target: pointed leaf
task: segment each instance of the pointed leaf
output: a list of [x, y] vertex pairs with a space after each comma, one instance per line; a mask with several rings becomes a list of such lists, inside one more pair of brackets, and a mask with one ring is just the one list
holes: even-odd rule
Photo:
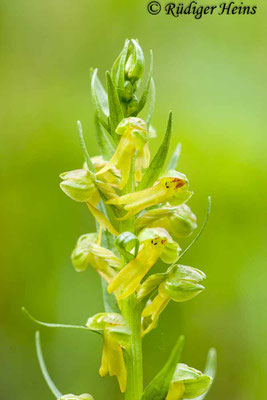
[[105, 132], [96, 116], [95, 118], [96, 136], [97, 143], [101, 152], [102, 155], [105, 160], [109, 160], [111, 158], [115, 151], [115, 145], [113, 140], [111, 136]]
[[179, 362], [184, 342], [184, 337], [180, 336], [175, 346], [172, 351], [170, 356], [167, 362], [160, 372], [157, 374], [146, 388], [142, 396], [141, 400], [165, 400], [168, 393], [169, 387], [175, 371], [176, 367]]
[[178, 260], [180, 260], [184, 255], [198, 239], [200, 237], [204, 230], [208, 221], [209, 215], [210, 215], [211, 207], [211, 198], [212, 197], [208, 196], [208, 206], [205, 218], [201, 227], [199, 231], [195, 237], [191, 242], [181, 254]]
[[108, 95], [109, 111], [110, 112], [109, 119], [109, 123], [111, 134], [113, 137], [116, 143], [119, 141], [119, 136], [114, 132], [118, 125], [124, 117], [117, 91], [113, 83], [109, 72], [107, 70], [106, 74], [107, 86]]
[[168, 166], [167, 170], [171, 170], [172, 169], [176, 170], [178, 165], [178, 162], [180, 157], [181, 151], [181, 147], [182, 147], [181, 143], [178, 143], [173, 153]]
[[93, 173], [95, 172], [94, 166], [92, 162], [88, 152], [87, 149], [84, 138], [82, 129], [82, 125], [80, 121], [77, 121], [77, 126], [79, 135], [80, 143], [81, 148], [83, 153], [84, 159], [86, 163], [89, 170], [90, 171]]
[[107, 94], [97, 76], [97, 69], [96, 69], [92, 72], [91, 77], [91, 85], [92, 99], [96, 114], [99, 120], [105, 128], [109, 132], [108, 117], [109, 115], [108, 98]]
[[125, 71], [126, 59], [129, 46], [129, 40], [126, 40], [125, 43], [124, 47], [119, 58], [119, 61], [117, 66], [117, 70], [115, 76], [115, 82], [113, 79], [114, 84], [118, 91], [120, 96], [124, 94], [125, 75]]
[[151, 83], [153, 70], [153, 53], [151, 49], [150, 54], [150, 69], [149, 71], [147, 83], [143, 92], [140, 99], [137, 110], [133, 113], [133, 116], [136, 116], [141, 112], [145, 105], [147, 101], [147, 98], [148, 96]]
[[150, 104], [148, 114], [146, 120], [147, 126], [148, 131], [150, 127], [153, 113], [155, 104], [156, 93], [154, 80], [152, 77], [151, 81], [150, 90]]
[[44, 361], [41, 345], [40, 339], [40, 335], [39, 331], [37, 331], [35, 337], [36, 348], [37, 354], [38, 359], [41, 370], [45, 380], [49, 388], [56, 398], [59, 399], [63, 396], [56, 387], [51, 378], [48, 372]]
[[[214, 380], [216, 374], [217, 362], [217, 354], [215, 349], [213, 348], [211, 348], [208, 353], [205, 369], [204, 373], [209, 376]], [[195, 399], [196, 400], [203, 400], [205, 399], [207, 394], [210, 389], [211, 385], [210, 385], [209, 389], [207, 392], [200, 396]]]
[[150, 165], [143, 176], [142, 180], [138, 186], [138, 190], [142, 190], [148, 187], [148, 186], [152, 186], [157, 179], [160, 175], [164, 166], [164, 163], [167, 157], [169, 147], [171, 138], [172, 130], [172, 112], [170, 112], [169, 115], [168, 123], [165, 135], [162, 143], [156, 154], [153, 159]]

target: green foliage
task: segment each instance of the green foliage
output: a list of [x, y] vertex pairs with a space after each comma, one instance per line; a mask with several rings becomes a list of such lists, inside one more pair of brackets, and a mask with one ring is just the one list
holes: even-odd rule
[[56, 398], [60, 398], [63, 396], [62, 395], [57, 388], [50, 377], [50, 376], [47, 370], [43, 356], [41, 345], [40, 337], [40, 333], [38, 330], [35, 335], [35, 339], [36, 349], [38, 359], [40, 367], [41, 370], [44, 378], [49, 388]]
[[149, 167], [144, 174], [143, 178], [138, 187], [138, 191], [146, 188], [154, 183], [160, 175], [163, 169], [165, 161], [167, 157], [168, 152], [172, 133], [172, 112], [170, 112], [166, 131], [163, 141], [152, 161]]
[[166, 363], [162, 369], [154, 378], [149, 384], [145, 390], [141, 400], [164, 400], [168, 393], [169, 387], [175, 371], [176, 367], [179, 362], [181, 355], [184, 343], [184, 338], [182, 335], [178, 340], [171, 353], [169, 358]]

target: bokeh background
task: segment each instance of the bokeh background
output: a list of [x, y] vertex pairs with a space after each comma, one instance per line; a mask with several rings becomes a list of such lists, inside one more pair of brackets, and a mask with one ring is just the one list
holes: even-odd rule
[[[266, 4], [259, 2], [256, 16], [207, 16], [197, 21], [191, 16], [172, 18], [162, 14], [153, 17], [146, 12], [146, 1], [114, 0], [91, 1], [51, 0], [0, 0], [0, 28], [1, 144], [0, 148], [1, 182], [0, 213], [1, 217], [0, 326], [0, 399], [36, 399], [48, 400], [53, 398], [40, 373], [34, 349], [34, 325], [19, 310], [23, 304], [37, 317], [50, 322], [83, 323], [93, 314], [103, 310], [98, 276], [91, 269], [82, 274], [75, 273], [70, 262], [70, 253], [79, 235], [94, 230], [93, 221], [85, 206], [71, 201], [59, 190], [59, 173], [79, 167], [82, 161], [76, 130], [76, 119], [82, 120], [91, 155], [97, 154], [90, 94], [89, 67], [98, 65], [102, 79], [120, 50], [126, 37], [138, 38], [148, 58], [150, 48], [154, 50], [157, 99], [153, 122], [159, 137], [151, 143], [153, 152], [163, 136], [169, 109], [174, 111], [174, 133], [172, 149], [179, 140], [183, 147], [179, 168], [188, 175], [195, 195], [190, 204], [201, 222], [204, 218], [208, 195], [212, 195], [212, 214], [205, 233], [184, 259], [184, 263], [203, 269], [207, 273], [206, 292], [186, 304], [170, 304], [160, 320], [159, 327], [144, 339], [144, 359], [145, 381], [149, 381], [161, 367], [178, 335], [184, 333], [187, 337], [182, 361], [202, 370], [209, 346], [217, 347], [219, 362], [217, 378], [208, 398], [212, 400], [252, 400], [266, 398], [267, 342], [266, 193], [266, 63]], [[92, 393], [96, 399], [121, 399], [115, 380], [108, 377], [103, 379], [98, 376], [102, 344], [98, 337], [86, 332], [42, 329], [41, 333], [46, 362], [53, 378], [62, 393]]]

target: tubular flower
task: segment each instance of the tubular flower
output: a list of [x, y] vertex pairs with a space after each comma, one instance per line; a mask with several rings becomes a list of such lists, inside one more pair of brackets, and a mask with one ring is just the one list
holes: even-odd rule
[[201, 283], [206, 277], [202, 271], [194, 268], [182, 265], [173, 265], [166, 273], [160, 274], [152, 275], [144, 282], [139, 291], [137, 296], [140, 300], [145, 297], [156, 289], [158, 289], [158, 294], [154, 297], [153, 302], [149, 301], [142, 313], [144, 330], [142, 334], [146, 334], [154, 328], [158, 320], [158, 317], [168, 304], [170, 300], [177, 302], [183, 302], [191, 299], [200, 293], [205, 288]]
[[77, 395], [71, 394], [67, 394], [63, 396], [58, 400], [94, 400], [94, 398], [89, 394], [84, 394], [76, 396]]
[[188, 181], [185, 175], [174, 170], [169, 170], [166, 174], [162, 175], [156, 183], [152, 187], [142, 190], [109, 200], [106, 204], [112, 204], [117, 206], [124, 205], [125, 210], [129, 212], [121, 219], [124, 220], [129, 218], [129, 217], [138, 213], [144, 209], [168, 201], [172, 205], [179, 205], [184, 203], [191, 197], [192, 193], [187, 190], [188, 185]]
[[166, 400], [172, 400], [193, 399], [207, 392], [212, 382], [212, 378], [193, 368], [189, 367], [185, 364], [179, 363], [176, 368], [169, 390]]
[[158, 259], [161, 258], [166, 263], [172, 263], [176, 261], [178, 257], [180, 249], [179, 245], [175, 242], [172, 239], [165, 229], [159, 228], [150, 229], [148, 228], [141, 232], [138, 238], [141, 244], [137, 256], [130, 261], [118, 274], [108, 286], [108, 292], [120, 291], [118, 301], [128, 296], [134, 292], [147, 272], [151, 269]]
[[78, 240], [75, 248], [72, 253], [71, 257], [74, 268], [78, 271], [84, 271], [90, 264], [109, 284], [116, 275], [121, 266], [120, 260], [112, 251], [105, 248], [97, 244], [97, 233], [83, 234]]
[[164, 228], [176, 239], [189, 236], [197, 227], [195, 214], [193, 214], [190, 208], [185, 204], [178, 206], [173, 207], [167, 204], [163, 206], [164, 207], [148, 210], [136, 220], [136, 228], [138, 232], [145, 227], [160, 227]]
[[60, 178], [64, 181], [60, 183], [60, 187], [64, 193], [72, 199], [79, 202], [86, 202], [89, 209], [99, 224], [105, 229], [107, 228], [110, 232], [116, 236], [118, 235], [118, 233], [107, 218], [97, 209], [97, 205], [100, 199], [100, 195], [95, 183], [94, 175], [88, 170], [83, 169], [80, 169], [60, 174]]
[[131, 161], [133, 156], [137, 153], [136, 157], [135, 166], [136, 179], [140, 180], [142, 176], [142, 169], [148, 167], [150, 159], [150, 155], [147, 142], [148, 138], [146, 123], [140, 118], [131, 117], [123, 119], [116, 129], [116, 133], [121, 136], [121, 138], [114, 154], [110, 160], [103, 168], [98, 171], [98, 176], [103, 174], [115, 166], [121, 173], [121, 181], [120, 188], [122, 189], [127, 183], [131, 167]]
[[86, 326], [90, 329], [101, 331], [103, 331], [104, 340], [102, 358], [101, 366], [99, 372], [103, 378], [108, 373], [112, 376], [116, 376], [118, 380], [120, 389], [123, 393], [126, 390], [127, 374], [123, 356], [123, 349], [127, 349], [129, 345], [129, 336], [130, 334], [129, 329], [125, 321], [121, 315], [117, 313], [100, 313], [88, 319]]

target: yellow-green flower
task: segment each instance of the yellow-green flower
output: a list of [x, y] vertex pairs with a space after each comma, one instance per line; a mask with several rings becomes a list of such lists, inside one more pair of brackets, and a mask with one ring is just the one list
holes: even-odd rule
[[86, 326], [90, 329], [101, 331], [103, 331], [104, 340], [101, 366], [99, 372], [103, 378], [108, 373], [112, 376], [117, 376], [121, 391], [125, 393], [127, 381], [127, 374], [122, 349], [127, 349], [129, 345], [129, 330], [125, 321], [121, 315], [117, 313], [100, 313], [88, 319]]
[[[111, 233], [117, 236], [119, 234], [107, 218], [98, 210], [97, 205], [100, 199], [100, 195], [95, 183], [95, 178], [89, 170], [85, 169], [80, 169], [76, 170], [63, 173], [59, 176], [64, 180], [59, 184], [64, 193], [72, 199], [79, 202], [85, 202], [93, 215], [97, 221], [104, 229], [108, 229]], [[108, 198], [112, 198], [111, 194]], [[107, 184], [105, 187], [108, 189]]]
[[103, 174], [115, 166], [121, 173], [121, 179], [120, 188], [122, 189], [127, 183], [130, 171], [132, 158], [136, 154], [135, 168], [136, 180], [141, 180], [142, 174], [142, 169], [148, 167], [150, 159], [149, 149], [147, 143], [148, 139], [146, 123], [140, 118], [131, 117], [129, 118], [123, 119], [116, 129], [116, 133], [121, 136], [121, 138], [114, 154], [110, 160], [103, 168], [98, 171], [98, 176]]
[[67, 394], [61, 397], [59, 400], [94, 400], [94, 399], [91, 395], [86, 393], [87, 394], [82, 394], [77, 396], [73, 394]]
[[108, 286], [108, 292], [110, 293], [116, 291], [120, 292], [118, 299], [120, 300], [132, 294], [137, 288], [143, 278], [160, 257], [165, 263], [172, 263], [176, 261], [179, 255], [180, 248], [178, 244], [172, 240], [171, 236], [169, 235], [167, 231], [161, 228], [156, 228], [150, 229], [148, 228], [141, 232], [138, 237], [141, 244], [137, 256], [130, 261], [118, 274]]
[[161, 227], [167, 230], [170, 234], [170, 235], [176, 239], [189, 236], [197, 226], [196, 221], [196, 216], [192, 212], [190, 208], [185, 204], [178, 206], [171, 206], [167, 204], [159, 208], [152, 209], [147, 211], [139, 217], [136, 221], [136, 228], [138, 232], [145, 227]]
[[152, 275], [143, 283], [138, 292], [137, 296], [140, 300], [157, 289], [158, 293], [153, 300], [148, 302], [142, 313], [143, 321], [143, 334], [146, 334], [152, 330], [155, 326], [161, 313], [168, 304], [170, 300], [177, 302], [183, 302], [191, 299], [199, 294], [204, 288], [202, 282], [206, 277], [202, 271], [188, 266], [180, 265], [174, 265], [165, 273]]
[[63, 181], [59, 184], [64, 193], [72, 199], [79, 202], [88, 202], [95, 206], [99, 203], [100, 197], [98, 190], [95, 186], [93, 177], [91, 173], [86, 169], [79, 169], [71, 171], [60, 174], [60, 177]]
[[212, 382], [212, 378], [193, 368], [189, 367], [185, 364], [179, 363], [175, 371], [169, 390], [166, 400], [172, 400], [193, 399], [205, 393], [209, 388]]
[[112, 281], [116, 275], [121, 266], [120, 260], [112, 251], [105, 248], [97, 244], [97, 233], [83, 234], [78, 240], [74, 250], [73, 251], [71, 256], [72, 262], [74, 266], [77, 271], [84, 271], [89, 265], [93, 267], [108, 283]]
[[124, 205], [124, 209], [129, 212], [121, 220], [126, 220], [131, 216], [136, 214], [148, 207], [154, 206], [158, 204], [168, 202], [172, 205], [179, 205], [184, 203], [191, 197], [192, 193], [187, 190], [188, 185], [188, 181], [185, 175], [174, 170], [169, 170], [166, 174], [162, 175], [156, 183], [152, 187], [109, 200], [106, 204], [110, 204], [118, 206]]
[[110, 170], [103, 172], [105, 173], [99, 173], [108, 163], [108, 161], [104, 160], [102, 156], [101, 155], [99, 156], [95, 156], [91, 158], [91, 160], [94, 166], [95, 170], [98, 175], [99, 180], [103, 182], [115, 185], [115, 186], [119, 188], [121, 175], [119, 170], [114, 166], [110, 168], [108, 169]]

